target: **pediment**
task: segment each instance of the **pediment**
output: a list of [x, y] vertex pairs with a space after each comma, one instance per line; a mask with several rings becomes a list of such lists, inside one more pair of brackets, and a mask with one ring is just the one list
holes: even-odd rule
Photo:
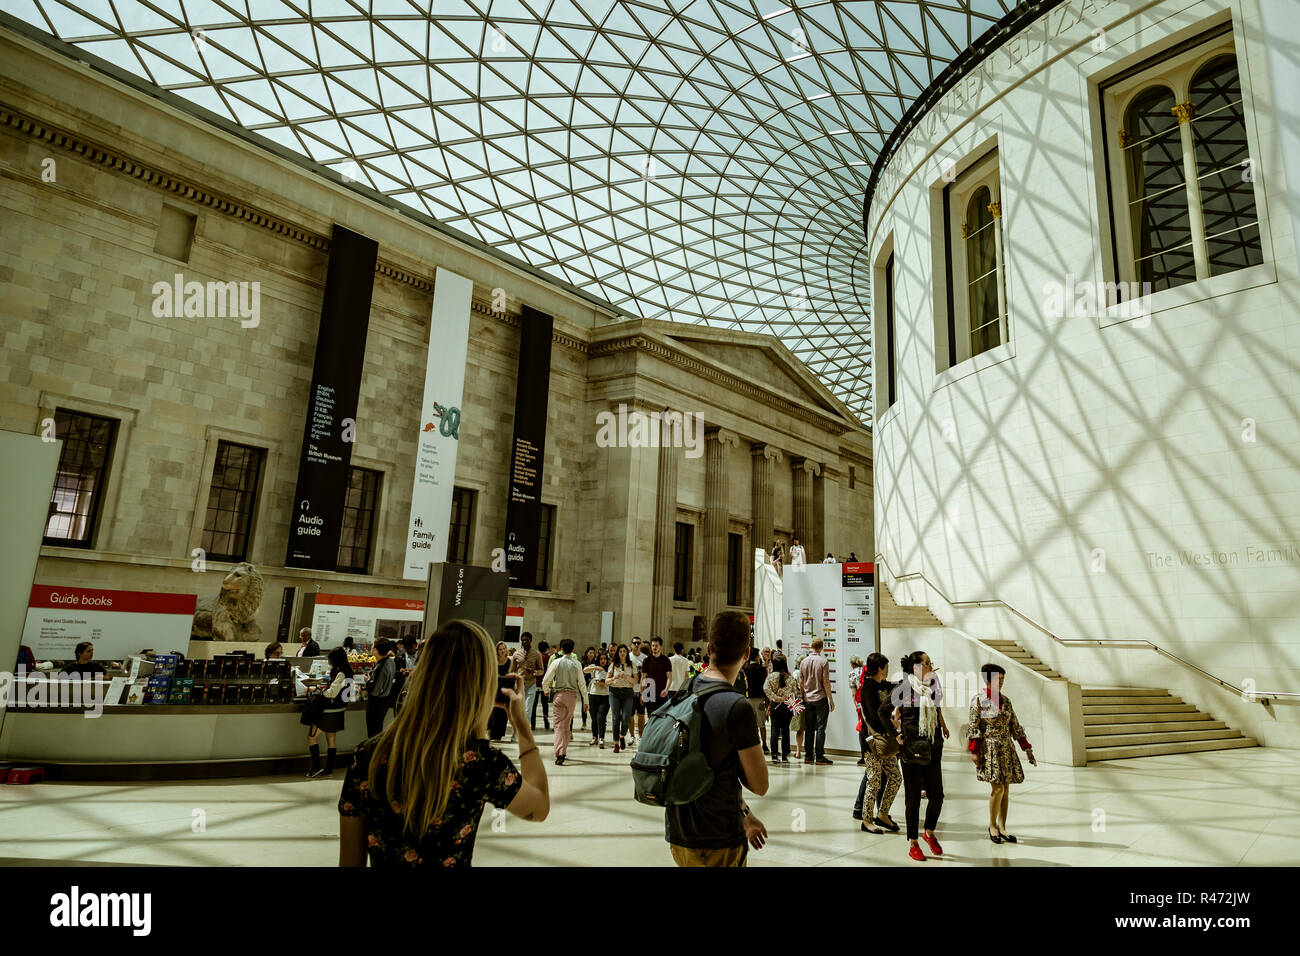
[[690, 334], [679, 334], [675, 332], [666, 337], [672, 342], [697, 353], [755, 383], [832, 414], [843, 415], [846, 410], [825, 391], [806, 369], [769, 345], [723, 340], [711, 336]]

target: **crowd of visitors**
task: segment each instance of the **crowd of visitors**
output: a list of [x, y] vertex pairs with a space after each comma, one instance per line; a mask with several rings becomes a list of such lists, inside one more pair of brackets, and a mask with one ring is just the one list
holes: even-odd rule
[[[647, 721], [679, 720], [683, 702], [693, 701], [701, 729], [688, 745], [701, 753], [712, 775], [690, 800], [664, 800], [666, 842], [679, 866], [745, 866], [750, 851], [764, 847], [769, 833], [748, 804], [745, 792], [761, 798], [769, 788], [768, 765], [789, 765], [793, 739], [797, 761], [827, 767], [826, 728], [835, 705], [822, 639], [813, 639], [792, 667], [782, 648], [752, 648], [750, 619], [736, 611], [715, 616], [703, 652], [676, 643], [668, 655], [660, 638], [587, 648], [580, 657], [568, 637], [554, 649], [525, 632], [515, 652], [471, 622], [450, 622], [421, 645], [415, 658], [381, 640], [375, 647], [381, 663], [372, 682], [406, 681], [405, 702], [387, 728], [368, 725], [369, 739], [356, 748], [339, 803], [342, 865], [470, 865], [479, 819], [487, 802], [524, 820], [545, 820], [550, 804], [546, 772], [533, 736], [538, 702], [546, 725], [553, 723], [553, 763], [564, 766], [573, 742], [573, 721], [590, 717], [590, 747], [603, 748], [608, 734], [616, 754], [646, 746]], [[941, 752], [950, 732], [944, 719], [937, 669], [926, 652], [906, 654], [892, 679], [888, 660], [877, 652], [851, 662], [850, 682], [857, 712], [862, 776], [851, 815], [862, 831], [876, 835], [903, 830], [890, 814], [896, 795], [903, 790], [908, 857], [919, 862], [944, 853], [936, 834], [944, 799]], [[988, 836], [993, 843], [1016, 843], [1006, 826], [1010, 785], [1025, 779], [1013, 742], [1036, 762], [1009, 698], [1002, 691], [1006, 671], [991, 663], [981, 670], [985, 688], [972, 701], [965, 739], [979, 780], [990, 785]], [[310, 726], [312, 777], [332, 772], [342, 711], [336, 700], [353, 677], [345, 652], [331, 651], [329, 686], [302, 720]], [[508, 725], [520, 749], [517, 763], [490, 744], [503, 739]], [[328, 754], [322, 765], [316, 737], [327, 735]], [[666, 767], [685, 756], [676, 751], [663, 757]]]

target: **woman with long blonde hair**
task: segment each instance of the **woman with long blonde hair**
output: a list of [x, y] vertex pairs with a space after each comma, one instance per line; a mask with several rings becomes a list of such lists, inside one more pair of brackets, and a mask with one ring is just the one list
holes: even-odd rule
[[[494, 641], [478, 623], [460, 620], [446, 623], [428, 640], [409, 679], [406, 700], [398, 715], [380, 735], [357, 746], [340, 798], [340, 866], [365, 866], [367, 857], [374, 866], [415, 865], [470, 866], [474, 842], [484, 805], [489, 802], [525, 820], [544, 821], [550, 809], [545, 770], [523, 709], [522, 691], [517, 674], [499, 678]], [[494, 706], [504, 709], [518, 739], [520, 769], [486, 740], [488, 722]]]

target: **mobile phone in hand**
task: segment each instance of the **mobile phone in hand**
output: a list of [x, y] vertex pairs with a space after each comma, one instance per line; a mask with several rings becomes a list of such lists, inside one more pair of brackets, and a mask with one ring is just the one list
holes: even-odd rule
[[514, 689], [516, 686], [517, 675], [513, 674], [499, 675], [498, 680], [498, 688], [495, 698], [495, 705], [503, 707], [508, 707], [509, 703], [509, 697], [501, 692], [505, 689]]

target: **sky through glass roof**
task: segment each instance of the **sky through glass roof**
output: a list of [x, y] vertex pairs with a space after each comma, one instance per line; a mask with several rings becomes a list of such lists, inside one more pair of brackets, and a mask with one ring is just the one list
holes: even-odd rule
[[871, 420], [869, 274], [860, 212], [871, 164], [911, 101], [960, 53], [1007, 12], [1011, 0], [830, 0], [788, 6], [776, 0], [180, 0], [0, 0], [1, 10], [179, 96], [601, 298], [630, 315], [777, 335], [854, 413]]

